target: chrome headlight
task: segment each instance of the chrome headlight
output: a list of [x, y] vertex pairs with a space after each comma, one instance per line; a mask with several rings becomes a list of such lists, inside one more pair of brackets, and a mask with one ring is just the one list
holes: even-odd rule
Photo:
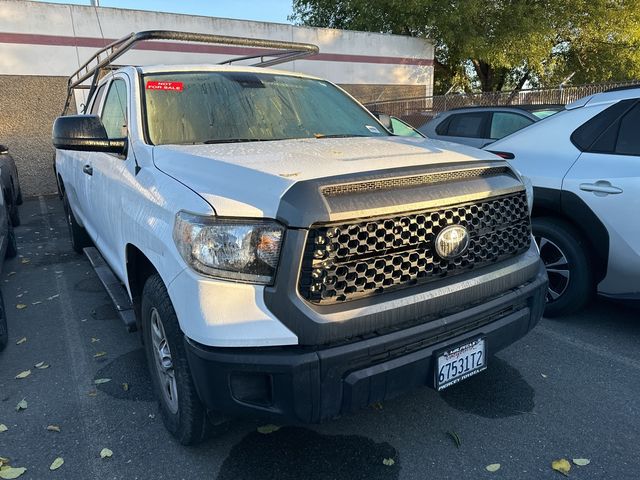
[[234, 219], [196, 215], [180, 211], [176, 216], [173, 234], [174, 241], [185, 262], [198, 272], [214, 277], [244, 282], [269, 285], [273, 283], [279, 259], [285, 227], [273, 220]]

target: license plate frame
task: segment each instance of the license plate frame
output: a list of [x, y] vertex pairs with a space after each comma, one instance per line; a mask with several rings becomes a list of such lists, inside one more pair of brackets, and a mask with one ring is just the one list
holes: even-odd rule
[[[487, 345], [484, 337], [477, 337], [457, 344], [435, 353], [434, 384], [437, 391], [441, 391], [470, 377], [484, 371], [487, 367]], [[462, 373], [457, 373], [459, 363], [452, 365], [447, 369], [446, 365], [462, 361]], [[477, 352], [481, 352], [479, 360], [477, 357]], [[456, 374], [450, 375], [455, 368]], [[471, 357], [471, 367], [469, 367], [469, 360]]]

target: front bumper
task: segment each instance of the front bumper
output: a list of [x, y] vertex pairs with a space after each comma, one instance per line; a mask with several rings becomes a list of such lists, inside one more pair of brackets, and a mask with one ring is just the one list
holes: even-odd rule
[[184, 337], [192, 374], [200, 397], [209, 409], [236, 415], [257, 415], [275, 420], [314, 423], [382, 401], [419, 386], [434, 386], [434, 353], [449, 346], [480, 336], [486, 339], [487, 353], [491, 355], [522, 337], [537, 324], [544, 310], [547, 280], [544, 268], [540, 262], [537, 275], [531, 280], [491, 300], [479, 303], [464, 310], [406, 329], [394, 331], [344, 344], [326, 346], [322, 348], [298, 346], [262, 348], [220, 348], [204, 346]]

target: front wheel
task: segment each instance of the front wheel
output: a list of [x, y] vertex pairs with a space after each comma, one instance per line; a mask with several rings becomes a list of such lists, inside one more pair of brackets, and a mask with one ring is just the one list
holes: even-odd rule
[[146, 282], [143, 290], [141, 311], [143, 335], [147, 361], [155, 393], [158, 399], [161, 413], [165, 426], [174, 437], [183, 445], [192, 445], [200, 442], [208, 436], [210, 429], [207, 412], [198, 395], [190, 371], [184, 345], [184, 335], [180, 329], [177, 317], [163, 281], [158, 274], [153, 274]]
[[63, 196], [63, 203], [71, 242], [73, 250], [79, 253], [83, 253], [83, 248], [92, 246], [92, 242], [87, 232], [83, 227], [79, 225], [71, 208], [66, 193]]
[[563, 220], [551, 217], [534, 217], [532, 221], [533, 234], [540, 251], [540, 256], [546, 268], [549, 281], [546, 299], [545, 315], [551, 317], [570, 314], [578, 311], [585, 307], [591, 297], [592, 291], [592, 273], [587, 256], [587, 244], [578, 231], [571, 225]]

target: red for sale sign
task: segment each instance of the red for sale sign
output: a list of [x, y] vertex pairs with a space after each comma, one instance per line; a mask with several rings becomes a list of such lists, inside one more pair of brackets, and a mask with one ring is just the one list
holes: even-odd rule
[[183, 91], [183, 82], [161, 81], [148, 81], [146, 84], [146, 89], [151, 90], [176, 91]]

